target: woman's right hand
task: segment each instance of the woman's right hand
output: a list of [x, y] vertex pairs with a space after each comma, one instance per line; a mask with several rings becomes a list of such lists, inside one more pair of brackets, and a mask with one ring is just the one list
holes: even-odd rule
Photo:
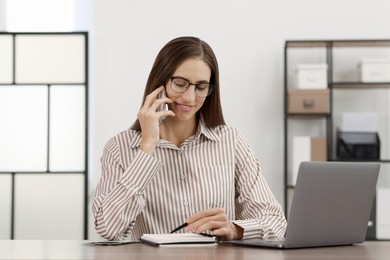
[[161, 117], [168, 116], [176, 116], [171, 110], [167, 110], [155, 111], [159, 106], [164, 103], [172, 103], [172, 100], [168, 98], [157, 98], [160, 93], [165, 89], [161, 86], [156, 89], [147, 96], [143, 105], [137, 115], [141, 127], [142, 133], [142, 139], [140, 149], [149, 154], [152, 155], [160, 139], [159, 120]]

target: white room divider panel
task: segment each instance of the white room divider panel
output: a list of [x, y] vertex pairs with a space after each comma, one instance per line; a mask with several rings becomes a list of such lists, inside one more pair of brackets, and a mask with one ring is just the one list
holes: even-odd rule
[[50, 140], [49, 167], [50, 171], [85, 171], [85, 136], [84, 131], [86, 126], [85, 115], [85, 86], [76, 85], [74, 86], [56, 86], [52, 85], [50, 89]]
[[1, 211], [0, 238], [7, 239], [87, 239], [88, 219], [87, 197], [88, 183], [87, 151], [88, 94], [88, 48], [88, 34], [84, 32], [70, 33], [5, 33], [0, 33], [0, 124], [0, 151]]
[[30, 239], [34, 238], [45, 239], [82, 239], [83, 235], [83, 206], [84, 204], [82, 199], [83, 195], [83, 175], [79, 174], [35, 174], [28, 173], [24, 174], [19, 174], [15, 176], [15, 213], [15, 238], [20, 239]]
[[12, 69], [13, 65], [13, 39], [11, 35], [0, 35], [0, 83], [4, 83], [7, 84], [12, 83], [13, 71]]
[[20, 84], [27, 83], [85, 83], [85, 39], [83, 35], [40, 35], [24, 34], [22, 35], [16, 35], [15, 41], [16, 55], [16, 83]]
[[9, 86], [7, 85], [0, 88], [0, 120], [2, 127], [0, 127], [0, 171], [6, 172], [15, 171], [46, 171], [47, 159], [47, 124], [48, 120], [47, 111], [48, 107], [47, 94], [47, 87], [43, 86]]
[[1, 174], [0, 177], [0, 240], [3, 239], [9, 239], [11, 236], [11, 231], [10, 227], [11, 219], [11, 208], [12, 210], [11, 202], [11, 198], [12, 194], [11, 189], [11, 174]]

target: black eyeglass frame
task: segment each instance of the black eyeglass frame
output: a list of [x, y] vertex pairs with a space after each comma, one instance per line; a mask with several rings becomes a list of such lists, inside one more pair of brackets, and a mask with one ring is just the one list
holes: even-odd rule
[[[182, 93], [188, 90], [189, 86], [190, 88], [192, 84], [193, 85], [195, 86], [195, 93], [197, 97], [201, 98], [205, 98], [211, 94], [215, 86], [215, 85], [212, 84], [208, 82], [193, 83], [188, 80], [188, 79], [178, 76], [173, 76], [169, 77], [169, 79], [171, 82], [170, 86], [171, 90], [175, 92], [176, 93]], [[188, 84], [189, 85], [183, 88], [184, 90], [180, 92], [174, 90], [172, 86], [173, 80], [176, 79], [180, 79], [186, 81]], [[208, 88], [208, 92], [206, 96], [199, 96], [197, 92], [199, 84], [200, 85], [202, 84], [208, 84], [209, 90]]]

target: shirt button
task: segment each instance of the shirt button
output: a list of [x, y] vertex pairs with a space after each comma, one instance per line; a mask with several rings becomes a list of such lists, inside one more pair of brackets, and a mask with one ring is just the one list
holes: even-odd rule
[[188, 202], [184, 202], [183, 204], [184, 206], [188, 206], [189, 203]]
[[183, 174], [179, 177], [183, 180], [185, 180], [186, 176]]

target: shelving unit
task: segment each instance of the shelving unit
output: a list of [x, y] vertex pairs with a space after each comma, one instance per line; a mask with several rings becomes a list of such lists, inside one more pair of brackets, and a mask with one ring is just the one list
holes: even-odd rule
[[[284, 192], [285, 210], [287, 217], [294, 189], [293, 148], [293, 137], [303, 135], [303, 136], [322, 137], [326, 139], [326, 161], [338, 161], [336, 153], [336, 130], [340, 125], [341, 114], [347, 112], [373, 112], [378, 114], [379, 128], [379, 136], [381, 140], [381, 149], [380, 156], [381, 170], [377, 188], [390, 190], [390, 82], [377, 82], [369, 83], [360, 81], [360, 75], [357, 65], [362, 58], [390, 58], [390, 40], [302, 40], [286, 41], [284, 52], [284, 170]], [[308, 64], [321, 63], [327, 65], [326, 77], [328, 82], [325, 87], [329, 92], [329, 112], [305, 112], [293, 113], [289, 112], [289, 102], [292, 102], [288, 92], [297, 88], [297, 77], [295, 72], [298, 64]], [[378, 221], [386, 221], [383, 216], [388, 217], [389, 211], [379, 204], [377, 199], [372, 211], [371, 220], [373, 225], [368, 227], [367, 239], [378, 239], [378, 230], [380, 239], [390, 239], [390, 231], [377, 225]], [[390, 227], [390, 217], [386, 225]], [[380, 204], [384, 196], [382, 194]]]

